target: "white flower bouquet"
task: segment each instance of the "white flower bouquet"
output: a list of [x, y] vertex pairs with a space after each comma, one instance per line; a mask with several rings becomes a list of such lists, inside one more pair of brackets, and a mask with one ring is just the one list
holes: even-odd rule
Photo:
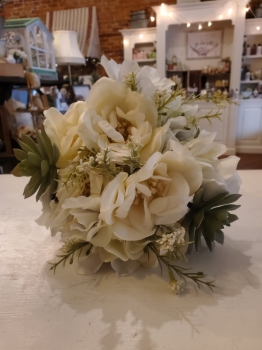
[[[200, 119], [219, 118], [221, 107], [230, 102], [223, 94], [216, 95], [211, 98], [195, 96], [183, 100], [181, 87], [174, 88], [173, 83], [167, 79], [160, 80], [155, 69], [148, 67], [140, 68], [134, 61], [124, 61], [121, 66], [103, 57], [101, 61], [108, 75], [94, 84], [86, 101], [73, 104], [64, 116], [53, 108], [45, 111], [44, 127], [41, 132], [36, 130], [37, 144], [25, 135], [20, 143], [21, 149], [16, 149], [15, 154], [20, 162], [12, 172], [16, 176], [29, 176], [30, 180], [24, 191], [25, 199], [37, 192], [36, 199], [42, 202], [42, 214], [36, 222], [49, 228], [53, 236], [59, 232], [64, 243], [57, 261], [50, 265], [54, 272], [59, 264], [73, 263], [78, 273], [96, 273], [103, 263], [110, 263], [118, 275], [128, 275], [141, 265], [153, 268], [159, 266], [167, 268], [170, 279], [169, 286], [177, 293], [180, 289], [180, 281], [194, 281], [198, 286], [205, 285], [212, 289], [214, 283], [206, 280], [203, 272], [192, 273], [178, 264], [194, 246], [198, 252], [202, 239], [212, 252], [214, 242], [223, 243], [224, 237], [222, 229], [238, 218], [229, 211], [237, 209], [239, 205], [231, 204], [239, 198], [240, 179], [236, 171], [238, 160], [235, 156], [219, 159], [227, 148], [214, 142], [215, 134], [199, 129], [198, 123]], [[208, 100], [216, 104], [216, 110], [198, 118], [198, 106], [194, 103], [200, 99]]]

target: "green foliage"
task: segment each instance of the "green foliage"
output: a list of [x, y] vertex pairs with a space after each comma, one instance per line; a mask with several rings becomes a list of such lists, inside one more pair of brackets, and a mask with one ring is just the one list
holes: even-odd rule
[[80, 257], [81, 253], [84, 248], [88, 248], [87, 249], [85, 253], [87, 255], [89, 255], [93, 246], [90, 242], [88, 242], [80, 240], [73, 239], [64, 243], [64, 244], [61, 249], [61, 251], [65, 254], [57, 255], [58, 258], [61, 258], [58, 262], [54, 263], [49, 263], [52, 265], [50, 269], [50, 270], [54, 270], [54, 274], [55, 272], [57, 267], [62, 263], [64, 267], [66, 263], [69, 258], [69, 264], [73, 264], [74, 257], [75, 253], [78, 253], [78, 258]]
[[[190, 242], [195, 241], [195, 247], [198, 252], [200, 248], [201, 239], [202, 235], [208, 247], [212, 252], [215, 241], [221, 244], [224, 242], [224, 234], [222, 230], [225, 226], [230, 226], [232, 222], [236, 221], [239, 218], [235, 215], [228, 212], [234, 210], [235, 210], [241, 206], [232, 204], [242, 196], [238, 194], [230, 194], [227, 192], [220, 194], [207, 201], [203, 200], [204, 194], [204, 189], [200, 188], [195, 194], [193, 199], [193, 203], [189, 202], [188, 206], [190, 209], [184, 218], [181, 224], [188, 232]], [[188, 250], [189, 252], [192, 250], [193, 244], [191, 243]]]
[[212, 291], [215, 286], [213, 282], [214, 281], [206, 281], [204, 280], [206, 276], [207, 275], [202, 272], [190, 272], [188, 271], [189, 269], [178, 266], [174, 264], [172, 257], [171, 257], [167, 255], [160, 255], [160, 251], [154, 243], [151, 243], [146, 246], [157, 256], [157, 257], [162, 272], [162, 265], [164, 265], [168, 270], [170, 276], [170, 272], [175, 273], [176, 275], [187, 283], [187, 280], [190, 280], [197, 284], [197, 285], [200, 289], [202, 285], [208, 286], [207, 287]]
[[19, 143], [22, 149], [14, 149], [15, 156], [21, 162], [13, 169], [12, 174], [18, 177], [25, 176], [32, 177], [24, 189], [24, 197], [27, 198], [31, 196], [37, 191], [36, 200], [38, 201], [40, 197], [50, 185], [50, 194], [55, 192], [57, 185], [57, 169], [56, 164], [59, 157], [59, 151], [56, 145], [52, 144], [44, 129], [43, 128], [40, 133], [37, 129], [36, 132], [37, 144], [30, 137], [23, 135], [22, 139]]

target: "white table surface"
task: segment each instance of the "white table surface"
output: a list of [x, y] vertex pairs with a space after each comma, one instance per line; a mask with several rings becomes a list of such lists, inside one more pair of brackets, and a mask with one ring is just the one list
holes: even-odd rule
[[208, 273], [210, 280], [214, 278], [218, 287], [214, 293], [190, 287], [188, 292], [177, 296], [167, 287], [167, 281], [158, 272], [142, 268], [132, 276], [119, 278], [106, 266], [98, 274], [90, 276], [79, 276], [74, 273], [72, 266], [58, 267], [55, 277], [49, 269], [48, 261], [53, 259], [60, 244], [59, 237], [52, 238], [47, 230], [33, 222], [40, 215], [40, 205], [35, 203], [35, 198], [24, 200], [21, 194], [27, 178], [15, 178], [10, 175], [0, 175], [0, 350], [55, 350], [106, 349], [129, 350], [133, 349], [144, 350], [150, 349], [209, 350], [262, 350], [262, 171], [240, 171], [243, 180], [241, 206], [237, 213], [240, 219], [230, 228], [226, 229], [226, 238], [224, 246], [217, 246], [213, 254], [203, 247], [201, 254], [193, 254], [189, 259], [189, 266], [195, 265], [195, 270], [203, 270]]

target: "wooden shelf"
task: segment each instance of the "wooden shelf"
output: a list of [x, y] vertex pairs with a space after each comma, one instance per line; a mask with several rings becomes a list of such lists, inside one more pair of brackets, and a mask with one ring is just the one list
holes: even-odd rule
[[156, 62], [156, 57], [155, 59], [147, 58], [149, 59], [145, 59], [133, 60], [138, 63], [151, 62]]
[[262, 55], [245, 55], [247, 56], [242, 56], [243, 58], [252, 59], [258, 58], [262, 58]]
[[250, 81], [244, 80], [243, 82], [243, 80], [239, 83], [244, 84], [251, 84], [258, 83], [262, 82], [262, 80], [248, 80]]

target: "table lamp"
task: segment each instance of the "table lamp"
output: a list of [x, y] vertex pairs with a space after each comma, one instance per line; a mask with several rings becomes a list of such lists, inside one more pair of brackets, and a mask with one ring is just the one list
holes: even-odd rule
[[69, 81], [71, 86], [72, 84], [71, 69], [70, 65], [85, 65], [85, 59], [79, 48], [77, 40], [77, 33], [73, 31], [65, 30], [53, 31], [54, 40], [53, 44], [55, 49], [56, 63], [59, 65], [68, 65]]

